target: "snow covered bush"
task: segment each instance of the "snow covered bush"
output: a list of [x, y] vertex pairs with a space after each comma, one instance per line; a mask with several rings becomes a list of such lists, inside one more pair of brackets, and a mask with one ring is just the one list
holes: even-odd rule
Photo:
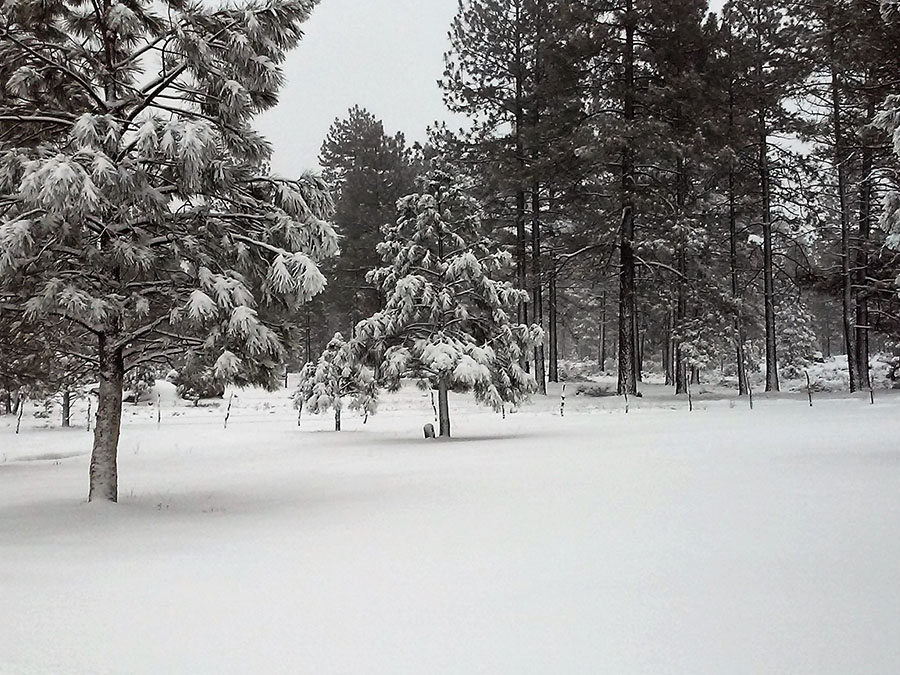
[[214, 363], [198, 354], [192, 353], [186, 356], [183, 363], [175, 372], [174, 377], [166, 378], [176, 385], [177, 394], [180, 398], [192, 401], [198, 406], [201, 399], [216, 398], [223, 398], [225, 390], [225, 380], [216, 376]]
[[354, 359], [349, 345], [338, 332], [329, 342], [315, 364], [308, 364], [301, 370], [298, 386], [294, 395], [295, 405], [316, 415], [333, 408], [336, 432], [341, 430], [341, 414], [344, 398], [351, 397], [350, 409], [360, 411], [367, 416], [376, 412], [378, 390], [373, 371]]
[[98, 370], [100, 386], [90, 477], [90, 498], [117, 500], [116, 458], [125, 372], [193, 351], [213, 360], [216, 378], [241, 384], [277, 385], [294, 312], [325, 286], [316, 262], [337, 252], [336, 236], [328, 221], [332, 208], [326, 184], [314, 174], [288, 180], [268, 174], [269, 144], [253, 130], [252, 117], [276, 104], [285, 53], [298, 43], [316, 0], [246, 0], [220, 5], [142, 0], [85, 4], [79, 0], [4, 0], [0, 17], [0, 118], [3, 130], [0, 164], [0, 301], [44, 323], [59, 322], [72, 335], [85, 336], [83, 357]]
[[543, 338], [539, 326], [517, 324], [514, 319], [519, 302], [528, 294], [499, 279], [508, 269], [512, 257], [493, 243], [481, 221], [477, 204], [467, 196], [453, 175], [444, 169], [436, 169], [420, 180], [420, 192], [399, 200], [397, 222], [383, 227], [384, 241], [377, 247], [385, 266], [372, 271], [366, 278], [384, 294], [386, 308], [358, 324], [353, 346], [356, 356], [376, 359], [381, 379], [390, 388], [398, 387], [402, 377], [417, 377], [427, 386], [438, 391], [440, 436], [450, 436], [448, 391], [474, 391], [477, 400], [499, 410], [506, 403], [518, 403], [536, 388], [534, 378], [522, 368], [527, 351]]
[[155, 383], [158, 374], [154, 368], [146, 367], [139, 367], [129, 370], [126, 374], [123, 383], [124, 392], [123, 399], [126, 402], [136, 404], [149, 399], [151, 390]]

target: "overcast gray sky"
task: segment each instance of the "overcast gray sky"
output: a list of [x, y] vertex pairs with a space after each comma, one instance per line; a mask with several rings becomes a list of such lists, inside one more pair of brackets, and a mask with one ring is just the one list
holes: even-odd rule
[[457, 0], [322, 0], [305, 26], [306, 35], [298, 48], [291, 53], [285, 66], [286, 84], [277, 107], [260, 118], [257, 127], [274, 145], [273, 170], [287, 177], [293, 177], [305, 169], [316, 168], [320, 146], [333, 119], [344, 116], [352, 105], [359, 104], [383, 120], [388, 133], [403, 131], [409, 140], [424, 140], [426, 127], [435, 121], [449, 119], [436, 83], [443, 73], [443, 54], [447, 48], [447, 33], [457, 7]]

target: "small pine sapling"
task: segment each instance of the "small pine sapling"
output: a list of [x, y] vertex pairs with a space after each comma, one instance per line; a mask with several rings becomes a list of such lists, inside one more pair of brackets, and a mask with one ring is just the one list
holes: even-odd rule
[[315, 364], [308, 363], [301, 371], [295, 397], [295, 404], [300, 410], [305, 409], [314, 414], [319, 414], [333, 408], [335, 423], [335, 431], [341, 431], [341, 416], [344, 398], [350, 397], [349, 409], [356, 410], [367, 417], [376, 412], [378, 390], [373, 371], [355, 359], [349, 346], [340, 333], [336, 333], [324, 350]]

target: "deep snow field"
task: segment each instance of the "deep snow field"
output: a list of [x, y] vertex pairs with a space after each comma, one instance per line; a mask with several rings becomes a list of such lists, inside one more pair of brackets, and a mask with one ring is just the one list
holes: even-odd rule
[[164, 394], [157, 405], [127, 406], [120, 450], [120, 504], [86, 504], [90, 442], [80, 407], [69, 430], [27, 413], [18, 436], [13, 418], [0, 417], [0, 673], [86, 674], [250, 673], [679, 674], [857, 673], [895, 675], [900, 667], [900, 396], [881, 391], [872, 407], [866, 397], [818, 396], [812, 409], [801, 393], [771, 400], [758, 395], [754, 411], [728, 393], [697, 395], [694, 409], [651, 386], [626, 415], [621, 398], [569, 396], [561, 418], [558, 393], [502, 418], [457, 395], [451, 399], [454, 440], [425, 441], [421, 426], [433, 419], [429, 394], [410, 388], [389, 396], [369, 423], [346, 413], [343, 433], [330, 433], [331, 416], [305, 417], [298, 429], [288, 393], [237, 392], [227, 430], [223, 428], [224, 406], [193, 408]]

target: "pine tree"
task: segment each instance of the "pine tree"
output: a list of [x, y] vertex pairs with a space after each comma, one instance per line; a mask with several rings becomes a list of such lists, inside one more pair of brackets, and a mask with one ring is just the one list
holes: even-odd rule
[[341, 238], [341, 254], [326, 267], [330, 287], [315, 301], [319, 323], [327, 330], [325, 338], [339, 329], [350, 330], [359, 319], [370, 315], [380, 308], [381, 300], [377, 292], [365, 283], [365, 274], [380, 263], [376, 248], [381, 239], [381, 227], [395, 218], [397, 200], [414, 191], [418, 162], [413, 149], [407, 147], [404, 136], [400, 133], [390, 136], [385, 133], [383, 123], [365, 109], [354, 106], [345, 118], [334, 121], [322, 146], [319, 162], [323, 169], [323, 176], [332, 188], [335, 200], [335, 211], [332, 221]]
[[535, 388], [535, 380], [521, 365], [530, 349], [542, 339], [541, 328], [517, 323], [514, 318], [519, 304], [528, 294], [499, 279], [511, 261], [510, 253], [498, 251], [496, 244], [489, 239], [477, 207], [459, 186], [457, 177], [445, 169], [434, 169], [420, 181], [420, 192], [399, 200], [397, 223], [385, 227], [383, 243], [377, 248], [385, 264], [367, 276], [386, 296], [386, 308], [358, 324], [354, 353], [376, 359], [382, 381], [390, 388], [398, 388], [402, 377], [414, 377], [438, 392], [440, 436], [450, 437], [449, 391], [474, 391], [476, 399], [499, 411], [505, 403], [519, 404]]
[[341, 431], [341, 414], [344, 398], [351, 397], [350, 409], [358, 410], [367, 416], [376, 413], [378, 390], [373, 371], [354, 359], [350, 346], [344, 339], [340, 333], [336, 333], [327, 345], [315, 364], [310, 363], [301, 371], [298, 385], [294, 397], [295, 403], [298, 408], [317, 414], [330, 409], [334, 410], [335, 431]]
[[797, 21], [798, 4], [791, 1], [773, 4], [764, 0], [731, 0], [725, 5], [724, 16], [735, 38], [742, 40], [750, 60], [747, 71], [743, 75], [754, 110], [756, 162], [755, 168], [758, 178], [758, 214], [761, 225], [763, 257], [762, 273], [766, 344], [766, 391], [778, 391], [775, 264], [777, 188], [773, 155], [773, 135], [777, 133], [788, 134], [794, 130], [794, 119], [786, 103], [791, 96], [797, 94], [808, 73], [808, 62], [795, 48], [801, 41], [802, 24]]
[[266, 173], [269, 145], [251, 127], [252, 116], [276, 104], [285, 52], [297, 43], [316, 0], [264, 0], [212, 9], [198, 3], [110, 2], [6, 0], [0, 20], [0, 51], [6, 72], [0, 104], [4, 140], [0, 154], [0, 294], [33, 319], [76, 327], [90, 335], [101, 381], [90, 473], [90, 499], [117, 500], [116, 458], [126, 371], [192, 350], [214, 359], [217, 377], [241, 384], [276, 385], [291, 328], [288, 316], [325, 286], [316, 262], [336, 252], [336, 236], [326, 220], [332, 209], [325, 183], [313, 174], [289, 181]]

